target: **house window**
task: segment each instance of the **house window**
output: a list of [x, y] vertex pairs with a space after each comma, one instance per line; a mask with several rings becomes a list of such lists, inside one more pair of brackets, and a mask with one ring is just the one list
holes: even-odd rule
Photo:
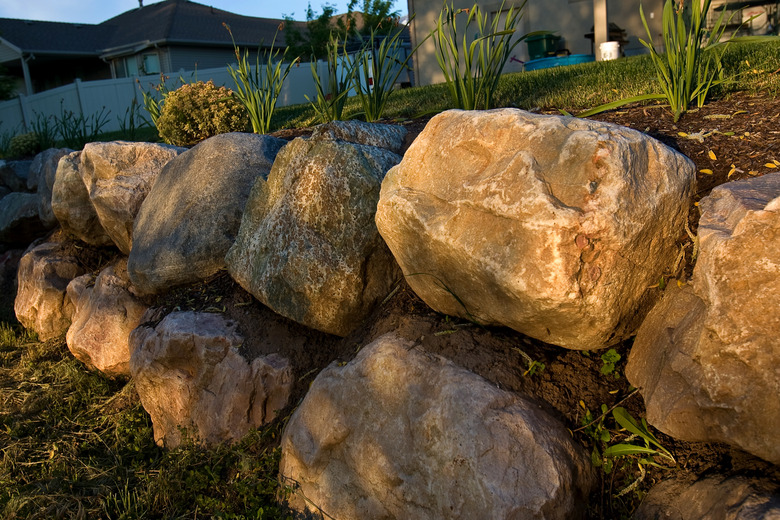
[[130, 77], [136, 75], [139, 73], [137, 60], [135, 56], [131, 56], [123, 59], [123, 66], [125, 74], [125, 77]]
[[161, 72], [159, 56], [155, 53], [151, 53], [142, 55], [143, 65], [143, 70], [145, 74], [149, 75], [154, 74], [158, 74]]

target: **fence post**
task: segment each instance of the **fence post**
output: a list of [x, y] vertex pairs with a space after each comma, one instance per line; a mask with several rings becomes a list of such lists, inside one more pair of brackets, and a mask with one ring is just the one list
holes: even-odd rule
[[20, 109], [22, 116], [22, 120], [25, 132], [29, 132], [30, 124], [29, 106], [25, 95], [20, 93], [18, 97]]
[[78, 78], [76, 78], [74, 84], [75, 85], [77, 98], [80, 112], [83, 116], [84, 112], [84, 106], [82, 98], [82, 91], [81, 80]]

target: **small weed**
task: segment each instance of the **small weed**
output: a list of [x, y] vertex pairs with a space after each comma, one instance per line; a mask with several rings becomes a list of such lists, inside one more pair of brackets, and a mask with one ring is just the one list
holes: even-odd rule
[[600, 370], [601, 373], [606, 376], [612, 375], [615, 379], [619, 379], [620, 375], [616, 370], [616, 364], [621, 360], [621, 355], [614, 349], [609, 349], [607, 352], [601, 355], [601, 359], [603, 364]]

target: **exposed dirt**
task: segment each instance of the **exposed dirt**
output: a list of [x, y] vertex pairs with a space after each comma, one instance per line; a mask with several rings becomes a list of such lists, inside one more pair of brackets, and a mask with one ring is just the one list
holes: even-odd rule
[[[395, 331], [410, 339], [419, 340], [423, 347], [478, 373], [501, 388], [531, 394], [544, 407], [563, 420], [578, 441], [590, 451], [594, 442], [580, 428], [587, 409], [599, 416], [601, 404], [611, 407], [620, 403], [636, 417], [644, 416], [644, 404], [622, 374], [632, 341], [625, 342], [614, 348], [622, 356], [613, 373], [603, 374], [602, 352], [584, 353], [548, 345], [505, 328], [482, 327], [436, 313], [424, 304], [402, 280], [394, 293], [345, 339], [307, 329], [265, 308], [223, 272], [205, 282], [177, 289], [147, 302], [159, 308], [158, 318], [173, 310], [194, 310], [223, 313], [237, 322], [246, 339], [244, 348], [247, 358], [275, 351], [289, 357], [294, 367], [296, 384], [289, 412], [299, 403], [315, 376], [331, 362], [349, 362], [357, 351], [384, 333]], [[676, 124], [667, 109], [655, 106], [635, 107], [603, 114], [597, 118], [638, 129], [683, 152], [696, 163], [698, 174], [697, 202], [719, 184], [779, 170], [766, 165], [780, 160], [780, 98], [736, 96], [688, 113]], [[608, 475], [602, 472], [602, 488], [591, 497], [591, 518], [620, 518], [631, 512], [654, 482], [682, 474], [691, 478], [711, 473], [738, 473], [780, 479], [780, 469], [728, 446], [682, 442], [658, 433], [658, 437], [679, 462], [675, 469], [650, 468], [637, 490], [617, 499], [615, 494], [638, 476], [636, 464], [625, 464]], [[90, 252], [84, 261], [93, 272], [109, 260], [105, 251]], [[418, 135], [429, 118], [403, 122], [409, 131], [407, 145]], [[276, 135], [287, 139], [306, 134], [306, 130], [280, 132]], [[696, 206], [691, 207], [690, 226], [694, 233], [699, 214]], [[680, 276], [690, 275], [691, 265]], [[689, 240], [683, 233], [679, 242]], [[605, 424], [614, 429], [610, 419]]]

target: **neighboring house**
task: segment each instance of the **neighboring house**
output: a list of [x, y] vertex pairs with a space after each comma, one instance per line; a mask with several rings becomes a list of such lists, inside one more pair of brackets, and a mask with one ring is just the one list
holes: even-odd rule
[[[622, 54], [627, 56], [647, 52], [638, 39], [648, 41], [648, 36], [639, 14], [640, 0], [527, 0], [517, 33], [523, 34], [533, 31], [550, 31], [562, 38], [558, 45], [561, 51], [566, 50], [573, 54], [599, 54], [596, 42], [614, 40], [620, 42]], [[763, 34], [776, 29], [778, 0], [746, 0], [742, 1], [714, 0], [708, 20], [712, 22], [724, 5], [729, 9], [746, 9], [732, 20], [735, 28], [752, 14], [760, 14], [751, 24], [753, 34]], [[444, 4], [442, 0], [408, 0], [409, 15], [415, 15], [411, 22], [412, 44], [416, 45], [427, 37], [435, 27], [441, 9]], [[444, 79], [437, 62], [433, 40], [428, 38], [418, 49], [414, 62], [414, 74], [420, 85], [442, 82]], [[641, 2], [656, 50], [662, 51], [662, 14], [665, 0], [642, 0]], [[522, 71], [524, 62], [529, 60], [527, 43], [521, 43], [516, 47], [504, 72]], [[501, 0], [477, 0], [478, 5], [492, 17], [500, 16]], [[455, 9], [472, 7], [475, 0], [453, 0]], [[519, 6], [522, 2], [518, 0], [506, 0], [502, 12], [506, 12], [512, 5]], [[467, 17], [465, 13], [460, 15], [461, 19]], [[597, 22], [594, 32], [594, 18]]]
[[[19, 78], [20, 91], [27, 95], [70, 83], [76, 79], [87, 80], [118, 78], [140, 75], [222, 67], [236, 61], [231, 37], [223, 24], [229, 25], [239, 47], [256, 50], [261, 44], [268, 49], [283, 20], [243, 16], [186, 0], [166, 0], [161, 2], [136, 8], [96, 25], [34, 21], [0, 18], [0, 62], [10, 75]], [[277, 39], [276, 46], [284, 43], [283, 30]]]

